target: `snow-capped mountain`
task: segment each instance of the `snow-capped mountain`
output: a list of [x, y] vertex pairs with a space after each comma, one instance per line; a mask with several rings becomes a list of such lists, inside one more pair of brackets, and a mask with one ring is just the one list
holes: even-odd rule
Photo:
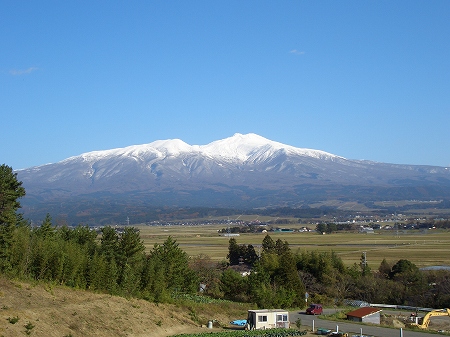
[[365, 161], [351, 160], [319, 150], [297, 148], [270, 140], [255, 134], [236, 134], [231, 137], [204, 145], [190, 145], [178, 139], [160, 140], [147, 144], [103, 151], [95, 151], [68, 158], [60, 162], [16, 171], [28, 194], [21, 203], [28, 208], [51, 202], [67, 203], [71, 200], [91, 199], [96, 201], [111, 200], [118, 204], [136, 203], [153, 205], [239, 207], [295, 204], [311, 200], [321, 200], [329, 198], [364, 198], [368, 199], [417, 198], [450, 198], [450, 171], [442, 167], [388, 164]]

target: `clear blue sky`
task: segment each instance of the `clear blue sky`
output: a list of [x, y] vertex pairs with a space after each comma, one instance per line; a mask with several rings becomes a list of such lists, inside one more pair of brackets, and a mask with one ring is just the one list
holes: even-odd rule
[[0, 1], [0, 161], [16, 169], [56, 162], [81, 153], [147, 143], [162, 139], [179, 138], [192, 145], [202, 145], [240, 133], [256, 133], [269, 139], [294, 146], [322, 150], [349, 158], [404, 164], [450, 165], [450, 0], [304, 1], [21, 1]]

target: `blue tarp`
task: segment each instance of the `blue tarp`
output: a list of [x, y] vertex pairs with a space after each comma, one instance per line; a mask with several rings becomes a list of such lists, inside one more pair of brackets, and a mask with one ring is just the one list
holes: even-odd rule
[[235, 321], [231, 321], [230, 324], [235, 325], [241, 326], [245, 326], [247, 324], [247, 320], [233, 320]]

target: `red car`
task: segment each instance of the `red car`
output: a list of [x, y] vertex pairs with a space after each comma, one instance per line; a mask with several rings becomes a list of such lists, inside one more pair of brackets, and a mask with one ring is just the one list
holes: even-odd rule
[[315, 315], [321, 315], [323, 311], [322, 305], [318, 304], [311, 304], [306, 310], [306, 314]]

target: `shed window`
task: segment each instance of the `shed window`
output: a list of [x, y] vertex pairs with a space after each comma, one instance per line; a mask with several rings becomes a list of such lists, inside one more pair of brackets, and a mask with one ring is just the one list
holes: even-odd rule
[[258, 316], [258, 322], [267, 322], [267, 316]]
[[279, 314], [281, 315], [277, 315], [277, 322], [287, 322], [288, 320], [288, 319], [286, 314], [283, 315]]

